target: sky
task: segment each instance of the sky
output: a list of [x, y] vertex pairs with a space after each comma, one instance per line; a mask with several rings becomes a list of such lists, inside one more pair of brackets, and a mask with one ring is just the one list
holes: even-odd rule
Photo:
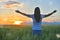
[[[24, 13], [29, 14], [34, 14], [34, 11], [35, 7], [39, 7], [42, 15], [43, 13], [45, 15], [50, 13], [55, 10], [57, 10], [57, 12], [49, 17], [43, 19], [43, 22], [60, 22], [60, 17], [59, 19], [60, 15], [60, 7], [59, 3], [60, 5], [60, 0], [0, 0], [0, 22], [1, 20], [0, 24], [14, 24], [17, 22], [17, 24], [22, 23], [21, 21], [23, 21], [24, 24], [24, 22], [28, 22], [32, 21], [32, 19], [22, 15], [15, 12], [15, 10], [19, 10]], [[26, 19], [25, 20], [25, 18], [26, 18]], [[3, 23], [3, 22], [4, 22], [5, 23]]]

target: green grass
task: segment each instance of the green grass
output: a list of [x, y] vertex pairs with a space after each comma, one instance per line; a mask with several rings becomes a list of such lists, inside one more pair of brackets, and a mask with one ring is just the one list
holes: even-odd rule
[[[32, 34], [31, 35], [32, 31], [31, 31], [31, 26], [18, 27], [18, 26], [3, 26], [0, 28], [0, 40], [60, 40], [60, 38], [58, 38], [56, 37], [56, 34], [60, 34], [60, 26], [57, 25], [54, 25], [54, 26], [53, 25], [43, 25], [42, 29], [43, 28], [43, 33], [42, 36], [37, 36], [36, 34], [35, 36], [32, 36]], [[16, 27], [14, 28], [14, 27]], [[18, 27], [18, 28], [17, 28]]]

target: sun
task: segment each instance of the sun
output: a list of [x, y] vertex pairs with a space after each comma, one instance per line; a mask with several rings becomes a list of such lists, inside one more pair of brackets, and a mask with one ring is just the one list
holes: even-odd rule
[[15, 21], [14, 24], [16, 25], [20, 25], [23, 21]]

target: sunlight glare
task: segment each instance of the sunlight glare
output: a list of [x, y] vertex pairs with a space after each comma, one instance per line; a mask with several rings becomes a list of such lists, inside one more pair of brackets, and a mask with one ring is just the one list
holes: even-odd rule
[[18, 25], [22, 23], [22, 21], [15, 21], [14, 24]]

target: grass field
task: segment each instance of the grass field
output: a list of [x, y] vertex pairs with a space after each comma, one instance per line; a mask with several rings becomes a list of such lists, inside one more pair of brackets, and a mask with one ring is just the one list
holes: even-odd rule
[[[18, 26], [0, 26], [0, 40], [60, 40], [60, 38], [57, 37], [57, 33], [58, 34], [60, 34], [60, 26], [58, 25], [53, 25], [55, 26], [51, 25], [43, 25], [42, 29], [43, 27], [43, 32], [42, 36], [38, 36], [40, 37], [36, 36], [38, 35], [32, 36], [31, 32], [32, 34], [31, 27], [32, 26], [26, 26], [22, 27]], [[58, 35], [58, 36], [59, 36], [60, 35]]]

